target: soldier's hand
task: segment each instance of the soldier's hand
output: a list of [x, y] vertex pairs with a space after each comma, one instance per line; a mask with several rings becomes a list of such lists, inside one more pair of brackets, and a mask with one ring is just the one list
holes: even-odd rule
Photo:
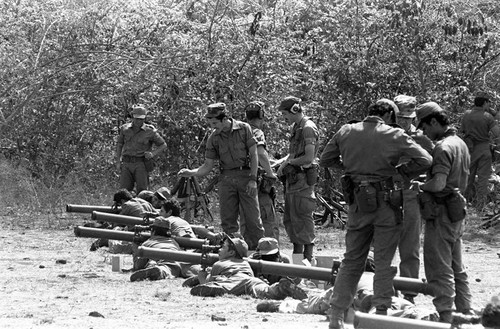
[[253, 180], [250, 180], [247, 185], [246, 192], [251, 196], [256, 196], [257, 194], [257, 182]]
[[144, 154], [145, 158], [149, 160], [149, 159], [153, 158], [153, 153], [151, 152], [145, 152]]
[[273, 173], [270, 174], [266, 173], [265, 176], [273, 179], [276, 180], [278, 179], [277, 175]]
[[119, 161], [117, 161], [115, 167], [116, 165], [116, 169], [119, 174], [121, 170], [121, 162]]

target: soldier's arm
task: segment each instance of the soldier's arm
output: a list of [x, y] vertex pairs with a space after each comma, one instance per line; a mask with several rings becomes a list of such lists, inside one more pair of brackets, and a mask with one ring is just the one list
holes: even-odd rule
[[194, 176], [198, 177], [205, 176], [209, 173], [210, 173], [214, 166], [214, 159], [206, 158], [205, 159], [203, 165], [197, 168], [193, 169], [184, 168], [182, 169], [178, 172], [178, 176], [185, 177], [189, 177]]
[[447, 175], [443, 173], [437, 173], [433, 176], [434, 177], [420, 186], [420, 187], [423, 191], [432, 192], [439, 192], [443, 190], [445, 188], [447, 179]]
[[305, 147], [305, 151], [303, 155], [299, 157], [291, 159], [288, 159], [288, 163], [292, 165], [299, 166], [309, 166], [313, 163], [314, 159], [315, 144], [307, 144]]
[[336, 142], [335, 135], [329, 142], [326, 146], [322, 153], [320, 158], [319, 165], [322, 167], [328, 167], [326, 168], [333, 167], [342, 168], [342, 163], [340, 155], [340, 151]]
[[271, 167], [271, 166], [268, 153], [265, 147], [261, 145], [257, 146], [257, 152], [260, 166], [263, 168], [266, 173], [267, 176], [273, 177], [275, 176]]

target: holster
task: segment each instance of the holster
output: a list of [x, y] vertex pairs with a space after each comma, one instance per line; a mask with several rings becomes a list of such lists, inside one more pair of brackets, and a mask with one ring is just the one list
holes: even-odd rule
[[403, 221], [403, 190], [401, 189], [392, 189], [387, 192], [388, 196], [388, 200], [390, 207], [394, 210], [396, 218], [396, 221], [399, 223]]
[[349, 175], [343, 175], [340, 180], [341, 186], [342, 191], [344, 200], [348, 205], [352, 205], [354, 201], [354, 183]]

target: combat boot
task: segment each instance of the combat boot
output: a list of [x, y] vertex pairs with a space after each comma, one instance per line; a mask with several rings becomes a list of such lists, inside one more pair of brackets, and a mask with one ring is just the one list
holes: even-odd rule
[[307, 293], [301, 288], [288, 278], [281, 278], [277, 284], [273, 284], [270, 288], [273, 293], [277, 295], [275, 299], [284, 299], [287, 297], [291, 297], [294, 299], [302, 300], [307, 298]]
[[264, 301], [257, 304], [257, 312], [279, 312], [279, 307], [281, 304], [281, 302], [280, 301], [276, 301], [271, 300], [267, 301]]
[[332, 307], [330, 315], [330, 318], [329, 329], [344, 329], [344, 310], [341, 310], [335, 307]]
[[375, 314], [380, 315], [387, 315], [387, 307], [382, 305], [383, 306], [378, 306], [377, 305], [376, 310]]
[[453, 320], [452, 311], [442, 311], [440, 312], [439, 313], [439, 322], [449, 323], [451, 324]]

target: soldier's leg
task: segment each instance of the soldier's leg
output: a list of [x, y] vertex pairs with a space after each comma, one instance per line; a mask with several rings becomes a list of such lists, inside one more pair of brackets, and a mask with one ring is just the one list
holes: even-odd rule
[[149, 174], [146, 169], [144, 162], [137, 162], [136, 164], [136, 168], [134, 174], [136, 184], [137, 194], [144, 190], [148, 190], [149, 180]]
[[463, 231], [463, 222], [460, 222], [460, 228], [457, 228], [457, 234], [459, 234], [460, 238], [457, 239], [453, 247], [452, 254], [452, 267], [454, 272], [455, 282], [455, 290], [456, 292], [455, 301], [456, 310], [465, 314], [471, 310], [471, 302], [472, 298], [471, 294], [468, 280], [468, 276], [466, 272], [465, 267], [462, 261], [462, 248], [461, 231]]
[[233, 177], [225, 175], [221, 175], [219, 181], [218, 186], [219, 200], [220, 206], [221, 226], [224, 232], [228, 234], [232, 234], [239, 231], [238, 219], [239, 205], [239, 200], [237, 187]]
[[274, 238], [279, 241], [279, 228], [276, 215], [275, 210], [274, 204], [269, 194], [265, 193], [259, 192], [258, 198], [261, 217], [264, 230], [264, 234], [266, 237], [270, 237]]
[[426, 221], [425, 227], [424, 244], [424, 265], [426, 278], [435, 295], [433, 301], [436, 309], [439, 313], [452, 311], [455, 298], [455, 285], [454, 272], [452, 266], [452, 256], [453, 244], [451, 239], [455, 239], [450, 232], [450, 223], [443, 223], [445, 216], [446, 210], [443, 205], [439, 205], [439, 210], [442, 215], [433, 221]]
[[120, 189], [124, 188], [130, 191], [132, 191], [134, 187], [134, 182], [133, 169], [134, 171], [133, 163], [122, 163], [121, 167], [120, 180]]
[[258, 195], [251, 196], [246, 192], [249, 180], [249, 176], [240, 176], [237, 181], [238, 187], [239, 202], [241, 209], [245, 215], [245, 226], [244, 231], [245, 233], [244, 238], [248, 245], [249, 250], [255, 250], [258, 244], [258, 242], [264, 235], [264, 230], [262, 224], [257, 196]]
[[[417, 192], [410, 190], [403, 190], [404, 212], [403, 229], [398, 247], [399, 247], [400, 262], [399, 269], [400, 271], [399, 275], [403, 277], [418, 278], [419, 274], [420, 260], [420, 247], [421, 223], [420, 210], [417, 198]], [[416, 293], [407, 291], [401, 291], [405, 296], [410, 299], [417, 295]]]
[[487, 201], [489, 179], [491, 175], [492, 171], [492, 159], [490, 150], [488, 144], [483, 144], [488, 147], [483, 147], [482, 154], [478, 161], [477, 170], [477, 176], [478, 176], [476, 192], [476, 197], [477, 205], [481, 207], [485, 205]]
[[373, 236], [373, 226], [369, 225], [359, 228], [348, 228], [352, 217], [350, 214], [350, 219], [347, 223], [347, 232], [345, 237], [346, 251], [334, 284], [333, 293], [330, 303], [338, 312], [339, 314], [348, 309], [351, 304], [357, 289], [357, 285], [364, 270], [366, 261]]
[[396, 217], [393, 210], [388, 204], [383, 203], [376, 212], [376, 216], [373, 240], [375, 271], [373, 282], [374, 295], [372, 301], [373, 306], [377, 307], [377, 311], [384, 312], [391, 307], [392, 299], [394, 295], [393, 280], [397, 272], [397, 268], [390, 265], [393, 259], [398, 245], [402, 228], [402, 224], [396, 222]]

